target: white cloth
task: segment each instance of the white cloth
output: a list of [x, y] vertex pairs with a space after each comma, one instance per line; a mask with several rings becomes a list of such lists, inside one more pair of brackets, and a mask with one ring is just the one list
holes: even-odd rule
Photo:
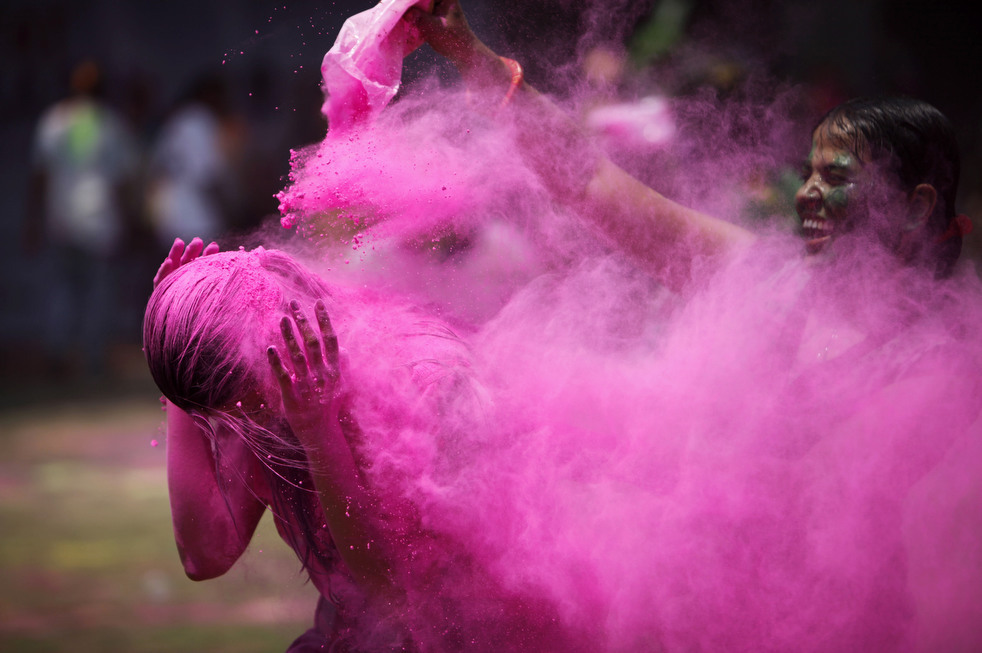
[[401, 80], [403, 58], [422, 44], [421, 36], [401, 18], [410, 7], [418, 6], [430, 12], [433, 0], [383, 0], [377, 6], [349, 18], [342, 27], [334, 44], [324, 57], [321, 70], [327, 96], [323, 109], [332, 129], [344, 128], [383, 109], [397, 93]]

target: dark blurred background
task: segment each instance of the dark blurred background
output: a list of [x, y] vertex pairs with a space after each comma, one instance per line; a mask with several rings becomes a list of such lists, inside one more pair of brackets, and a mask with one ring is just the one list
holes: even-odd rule
[[[159, 206], [170, 201], [175, 209], [195, 202], [181, 193], [208, 192], [211, 205], [199, 221], [205, 236], [248, 230], [276, 211], [275, 195], [288, 171], [289, 151], [322, 138], [326, 126], [320, 115], [319, 64], [346, 16], [370, 5], [366, 2], [271, 2], [208, 0], [178, 0], [161, 3], [136, 3], [111, 0], [5, 0], [0, 7], [0, 187], [5, 200], [0, 216], [5, 237], [0, 242], [0, 357], [6, 404], [42, 385], [93, 387], [129, 374], [139, 333], [140, 307], [148, 295], [154, 270], [165, 253], [169, 216]], [[94, 165], [94, 174], [106, 176], [116, 219], [123, 225], [106, 246], [97, 233], [88, 239], [54, 234], [44, 224], [46, 194], [59, 192], [50, 179], [66, 152], [39, 155], [39, 123], [45, 112], [72, 93], [73, 75], [85, 61], [94, 64], [99, 105], [126, 129], [125, 140], [104, 123], [80, 124], [74, 142], [103, 138], [114, 162]], [[187, 189], [168, 177], [168, 168], [182, 165], [209, 179], [207, 189]], [[79, 350], [79, 335], [106, 332], [100, 357]], [[111, 312], [110, 319], [88, 324], [75, 312]], [[108, 282], [90, 270], [103, 258], [111, 259]], [[59, 269], [54, 257], [70, 258], [78, 254], [74, 270]], [[81, 286], [69, 287], [57, 276], [74, 273]], [[51, 321], [68, 323], [73, 333], [59, 333]], [[80, 188], [75, 203], [86, 203], [85, 188]], [[182, 110], [195, 103], [203, 109], [196, 114]], [[80, 283], [106, 286], [92, 291]]]
[[[273, 3], [260, 0], [175, 0], [165, 3], [133, 3], [116, 0], [5, 0], [0, 9], [0, 188], [5, 199], [0, 215], [5, 237], [0, 243], [0, 359], [7, 404], [36, 382], [110, 381], [140, 363], [132, 354], [151, 277], [174, 234], [224, 235], [227, 242], [276, 215], [275, 193], [284, 185], [290, 150], [318, 140], [327, 128], [320, 114], [319, 63], [345, 18], [373, 4], [358, 1]], [[982, 135], [982, 79], [973, 68], [982, 56], [968, 2], [805, 0], [612, 0], [607, 2], [474, 0], [465, 5], [476, 31], [497, 49], [521, 59], [533, 84], [559, 92], [590, 76], [612, 75], [622, 96], [697, 93], [707, 88], [724, 95], [751, 79], [795, 86], [804, 128], [825, 108], [853, 95], [905, 93], [933, 102], [957, 124], [963, 149], [962, 211], [979, 213], [979, 154]], [[92, 62], [101, 105], [126, 131], [107, 186], [121, 226], [108, 243], [60, 242], [45, 224], [45, 196], [59, 193], [48, 168], [59, 165], [38, 141], [40, 116], [72, 93], [72, 76], [82, 62]], [[407, 63], [407, 83], [435, 67], [448, 77], [453, 75], [425, 50]], [[193, 172], [203, 188], [192, 189], [188, 180], [175, 179], [172, 168]], [[93, 138], [91, 123], [73, 143]], [[978, 250], [976, 236], [966, 245], [971, 256]], [[107, 258], [112, 260], [104, 272], [93, 269]], [[592, 55], [612, 52], [613, 61]]]
[[[227, 247], [263, 223], [276, 222], [276, 194], [289, 170], [289, 152], [324, 137], [318, 67], [345, 18], [374, 4], [362, 1], [172, 0], [156, 3], [115, 0], [2, 0], [0, 18], [0, 307], [0, 649], [15, 651], [242, 651], [281, 650], [309, 619], [314, 597], [297, 576], [298, 567], [268, 528], [260, 533], [253, 558], [225, 579], [196, 586], [182, 577], [169, 528], [160, 414], [139, 347], [140, 320], [154, 273], [174, 235], [215, 235]], [[465, 5], [474, 28], [495, 50], [521, 60], [532, 84], [563, 96], [589, 85], [609, 103], [647, 96], [739, 98], [750, 88], [759, 107], [769, 105], [768, 93], [793, 98], [781, 107], [801, 128], [778, 134], [801, 157], [812, 122], [827, 108], [853, 95], [908, 94], [933, 102], [955, 122], [963, 150], [960, 210], [982, 220], [982, 43], [972, 2], [912, 0], [597, 0], [469, 0]], [[451, 82], [453, 72], [425, 48], [409, 57], [405, 86], [433, 70]], [[51, 200], [74, 208], [83, 226], [75, 232], [53, 229], [44, 214]], [[965, 242], [969, 260], [979, 260], [978, 231]], [[98, 99], [62, 104], [67, 97]]]

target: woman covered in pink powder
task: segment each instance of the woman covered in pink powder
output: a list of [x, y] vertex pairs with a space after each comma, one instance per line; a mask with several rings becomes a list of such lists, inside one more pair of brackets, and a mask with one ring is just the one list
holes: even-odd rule
[[[295, 434], [284, 415], [266, 409], [274, 388], [268, 364], [258, 356], [273, 339], [269, 326], [288, 310], [286, 296], [309, 299], [329, 296], [322, 283], [288, 257], [275, 252], [218, 254], [214, 243], [202, 251], [202, 241], [196, 238], [186, 247], [178, 240], [154, 281], [155, 290], [145, 314], [144, 345], [152, 375], [167, 400], [167, 465], [175, 538], [185, 571], [191, 579], [202, 580], [224, 575], [245, 551], [264, 511], [272, 509], [279, 534], [294, 548], [320, 594], [315, 627], [295, 642], [290, 651], [319, 650], [341, 638], [351, 619], [325, 597], [345, 596], [344, 605], [354, 611], [352, 582], [346, 574], [338, 574], [344, 550], [351, 566], [368, 583], [380, 583], [382, 574], [365, 548], [371, 537], [360, 528], [366, 500], [352, 470], [353, 461], [344, 439], [336, 394], [338, 350], [323, 303], [317, 303], [318, 321], [334, 348], [311, 361], [318, 381], [313, 387], [306, 362], [298, 380], [298, 392], [318, 391], [329, 419], [324, 444], [335, 455], [337, 476], [313, 478], [308, 467], [304, 444], [315, 425], [307, 424]], [[305, 338], [312, 335], [298, 305], [292, 321], [285, 319], [283, 328], [292, 357], [304, 358], [292, 327], [298, 318]], [[344, 497], [344, 504], [320, 504], [313, 489], [318, 482], [332, 487], [325, 497]], [[289, 407], [296, 398], [288, 375], [281, 377]], [[283, 364], [271, 348], [277, 371], [285, 375]], [[302, 420], [302, 412], [286, 413]]]
[[[475, 558], [450, 534], [424, 528], [418, 506], [439, 503], [440, 464], [433, 439], [446, 448], [474, 431], [469, 413], [484, 411], [467, 368], [465, 347], [446, 327], [418, 313], [359, 292], [331, 286], [284, 252], [263, 249], [220, 252], [196, 238], [187, 247], [178, 239], [159, 270], [144, 319], [144, 349], [153, 378], [166, 399], [168, 482], [176, 544], [187, 576], [198, 581], [223, 575], [243, 554], [264, 511], [271, 509], [279, 535], [293, 548], [320, 594], [314, 627], [294, 642], [289, 651], [457, 650], [463, 637], [471, 650], [572, 650], [553, 622], [548, 603], [498, 588]], [[403, 482], [423, 469], [428, 480], [425, 488]], [[344, 345], [343, 375], [339, 333]]]

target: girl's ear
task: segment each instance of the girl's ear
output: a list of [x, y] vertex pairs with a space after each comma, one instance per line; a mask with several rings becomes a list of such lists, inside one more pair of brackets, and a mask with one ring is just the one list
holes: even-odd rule
[[923, 183], [918, 185], [908, 194], [907, 203], [907, 212], [905, 226], [906, 231], [915, 231], [925, 226], [933, 213], [937, 202], [938, 193], [934, 186], [930, 184]]

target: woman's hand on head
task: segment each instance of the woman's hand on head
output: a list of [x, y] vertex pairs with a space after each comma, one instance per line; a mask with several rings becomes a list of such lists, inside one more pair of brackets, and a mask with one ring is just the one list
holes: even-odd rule
[[182, 239], [176, 238], [167, 256], [160, 266], [153, 280], [153, 288], [157, 287], [163, 279], [179, 267], [194, 260], [200, 256], [205, 256], [213, 254], [219, 251], [219, 246], [214, 241], [205, 247], [201, 238], [196, 237], [186, 246]]
[[319, 334], [315, 331], [297, 302], [291, 303], [292, 315], [283, 317], [280, 324], [282, 336], [292, 370], [291, 374], [275, 345], [267, 349], [270, 366], [281, 392], [284, 413], [291, 428], [305, 447], [317, 444], [319, 439], [337, 427], [341, 398], [340, 365], [338, 341], [324, 303], [320, 300], [314, 305]]
[[281, 392], [284, 416], [306, 452], [311, 473], [331, 536], [343, 561], [354, 576], [369, 592], [390, 601], [399, 595], [392, 582], [392, 570], [401, 556], [394, 554], [392, 544], [400, 541], [379, 515], [378, 499], [363, 485], [359, 470], [342, 428], [339, 413], [344, 402], [340, 389], [339, 353], [337, 339], [324, 304], [320, 301], [314, 306], [319, 335], [294, 300], [291, 304], [291, 314], [281, 320], [282, 339], [288, 355], [284, 360], [274, 345], [267, 349], [270, 366]]

